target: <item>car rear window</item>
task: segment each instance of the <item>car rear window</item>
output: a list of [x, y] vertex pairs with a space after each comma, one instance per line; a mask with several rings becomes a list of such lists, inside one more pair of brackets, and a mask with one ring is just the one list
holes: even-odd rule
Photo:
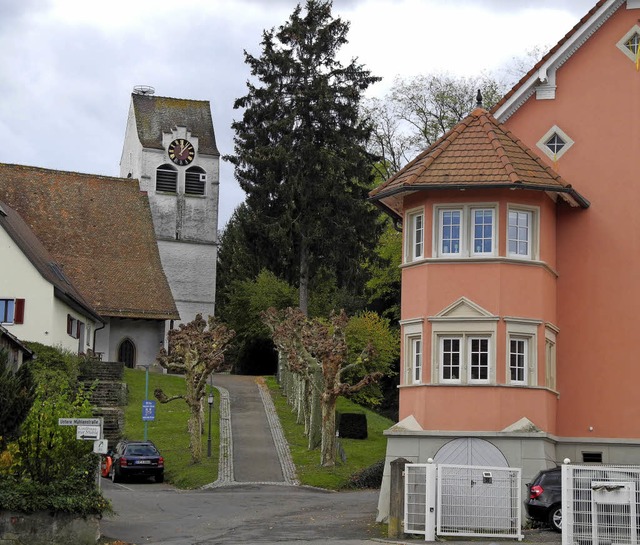
[[134, 456], [150, 456], [157, 455], [157, 450], [153, 446], [149, 445], [128, 445], [125, 451], [125, 455]]

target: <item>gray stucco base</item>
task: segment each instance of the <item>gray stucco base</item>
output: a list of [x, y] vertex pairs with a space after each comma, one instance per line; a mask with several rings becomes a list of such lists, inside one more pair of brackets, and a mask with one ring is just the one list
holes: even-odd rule
[[99, 519], [95, 516], [83, 517], [62, 513], [52, 514], [48, 512], [39, 512], [28, 514], [5, 511], [0, 511], [0, 545], [95, 545], [100, 536]]
[[640, 440], [603, 439], [599, 438], [562, 438], [542, 432], [464, 432], [412, 431], [394, 427], [384, 432], [387, 437], [387, 448], [384, 472], [378, 504], [377, 522], [386, 522], [389, 514], [390, 462], [398, 458], [404, 458], [413, 463], [427, 463], [430, 458], [435, 458], [440, 448], [451, 441], [462, 437], [482, 439], [489, 442], [500, 450], [506, 459], [509, 467], [522, 468], [522, 485], [523, 501], [527, 492], [526, 484], [541, 470], [561, 464], [566, 457], [577, 464], [583, 463], [583, 453], [588, 452], [601, 452], [603, 464], [622, 465], [640, 464]]

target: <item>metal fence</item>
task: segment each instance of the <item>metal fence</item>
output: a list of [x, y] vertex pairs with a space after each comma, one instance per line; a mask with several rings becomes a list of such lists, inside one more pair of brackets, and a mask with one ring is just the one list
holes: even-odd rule
[[425, 540], [433, 540], [435, 535], [444, 536], [496, 537], [522, 539], [521, 469], [439, 464], [406, 464], [405, 469], [405, 533], [425, 534]]
[[564, 464], [562, 468], [563, 528], [562, 539], [563, 545], [582, 544], [600, 544], [637, 545], [640, 532], [640, 466], [581, 466]]

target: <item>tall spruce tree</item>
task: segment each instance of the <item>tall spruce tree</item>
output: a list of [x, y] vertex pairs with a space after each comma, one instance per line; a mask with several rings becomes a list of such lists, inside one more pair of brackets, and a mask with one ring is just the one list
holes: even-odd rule
[[247, 83], [248, 94], [235, 102], [234, 108], [243, 110], [242, 120], [234, 122], [234, 155], [227, 157], [235, 166], [235, 176], [247, 196], [247, 206], [260, 217], [271, 248], [269, 252], [277, 257], [279, 266], [286, 270], [285, 279], [300, 288], [300, 309], [307, 314], [310, 282], [320, 265], [336, 271], [338, 287], [349, 287], [362, 281], [361, 257], [376, 243], [376, 213], [366, 200], [373, 162], [364, 148], [372, 128], [359, 116], [359, 107], [364, 91], [378, 80], [354, 60], [344, 67], [336, 58], [338, 51], [347, 41], [348, 23], [332, 16], [332, 1], [308, 0], [303, 9], [299, 4], [286, 23], [280, 27], [263, 33], [262, 54], [257, 58], [245, 51], [245, 62], [250, 66], [253, 80]]

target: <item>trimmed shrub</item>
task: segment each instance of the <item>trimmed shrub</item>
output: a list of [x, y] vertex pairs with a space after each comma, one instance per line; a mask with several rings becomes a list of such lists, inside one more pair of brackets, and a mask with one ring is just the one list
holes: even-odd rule
[[364, 489], [379, 489], [381, 486], [385, 461], [381, 460], [370, 466], [352, 475], [349, 479], [349, 486], [353, 488]]
[[362, 413], [336, 413], [336, 427], [339, 437], [353, 439], [367, 439], [368, 435], [367, 428], [367, 422], [366, 415]]

